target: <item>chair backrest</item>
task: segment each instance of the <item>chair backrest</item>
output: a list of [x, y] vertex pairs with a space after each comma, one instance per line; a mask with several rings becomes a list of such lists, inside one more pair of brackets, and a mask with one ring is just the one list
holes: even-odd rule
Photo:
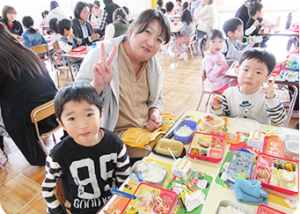
[[57, 199], [60, 204], [64, 204], [65, 200], [66, 202], [65, 194], [63, 186], [62, 179], [59, 179], [59, 180], [55, 188], [55, 195]]
[[31, 121], [34, 123], [36, 123], [54, 114], [55, 114], [54, 103], [54, 99], [50, 101], [49, 101], [46, 103], [39, 106], [32, 110], [31, 115]]
[[37, 55], [40, 54], [46, 53], [49, 54], [48, 45], [46, 44], [42, 44], [33, 46], [30, 47]]
[[190, 34], [189, 39], [189, 43], [191, 43], [195, 41], [196, 43], [196, 31], [192, 31]]
[[57, 51], [61, 51], [61, 49], [57, 40], [53, 45], [54, 50]]

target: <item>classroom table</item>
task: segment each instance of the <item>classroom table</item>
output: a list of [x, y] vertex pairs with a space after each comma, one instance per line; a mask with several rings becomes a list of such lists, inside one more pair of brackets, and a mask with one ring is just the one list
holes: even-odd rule
[[[276, 79], [275, 84], [291, 86], [293, 89], [292, 97], [288, 111], [287, 116], [285, 123], [285, 127], [288, 127], [289, 122], [291, 118], [292, 113], [295, 105], [296, 99], [298, 95], [298, 92], [299, 82], [291, 82], [285, 81], [280, 78], [280, 75], [277, 75]], [[231, 65], [227, 71], [226, 70], [225, 76], [233, 79], [237, 79], [237, 75], [236, 71], [237, 71], [238, 62], [236, 59]]]
[[297, 47], [299, 42], [299, 32], [294, 31], [291, 29], [278, 30], [274, 29], [263, 29], [257, 34], [260, 36], [280, 36], [295, 37], [297, 40], [295, 47]]
[[[258, 205], [253, 205], [237, 202], [235, 195], [234, 190], [226, 188], [220, 184], [221, 172], [225, 171], [223, 168], [226, 164], [228, 158], [231, 153], [229, 152], [230, 144], [226, 144], [223, 157], [221, 161], [217, 163], [210, 162], [202, 160], [194, 160], [187, 155], [188, 159], [193, 162], [193, 166], [192, 170], [200, 173], [208, 178], [209, 182], [207, 195], [205, 199], [205, 204], [201, 206], [201, 210], [198, 214], [215, 214], [215, 213], [220, 202], [224, 200], [228, 200], [248, 208], [251, 214], [256, 212]], [[268, 189], [264, 188], [267, 192], [271, 192], [268, 198], [268, 206], [282, 211], [286, 213], [293, 213], [296, 209], [295, 204], [298, 204], [299, 195], [288, 196], [283, 194], [275, 195], [273, 191]], [[130, 199], [114, 195], [98, 213], [103, 214], [121, 213], [122, 210]], [[275, 127], [270, 125], [260, 124], [259, 130], [265, 132], [272, 130], [274, 131], [274, 135], [269, 138], [268, 143], [269, 146], [270, 141], [276, 141], [283, 134], [292, 134], [299, 135], [298, 130], [279, 127], [274, 130]], [[145, 161], [154, 161], [159, 164], [166, 166], [168, 170], [168, 176], [165, 183], [163, 184], [163, 188], [167, 187], [169, 182], [172, 180], [169, 176], [172, 164], [174, 164], [174, 160], [171, 158], [164, 157], [151, 152], [150, 155], [144, 158]], [[185, 119], [193, 120], [199, 123], [199, 120], [204, 113], [187, 109], [168, 131], [165, 136], [169, 135], [182, 120]], [[277, 154], [282, 157], [283, 156], [281, 145], [278, 140], [278, 145], [273, 142], [271, 142], [272, 147], [267, 147], [266, 152], [267, 153]], [[137, 187], [128, 178], [119, 189], [133, 194]], [[234, 118], [228, 118], [228, 124], [227, 122], [228, 133], [234, 133], [231, 122]], [[189, 145], [185, 145], [186, 152], [188, 152]], [[201, 128], [202, 124], [200, 122], [197, 129]], [[176, 213], [181, 214], [181, 211]]]

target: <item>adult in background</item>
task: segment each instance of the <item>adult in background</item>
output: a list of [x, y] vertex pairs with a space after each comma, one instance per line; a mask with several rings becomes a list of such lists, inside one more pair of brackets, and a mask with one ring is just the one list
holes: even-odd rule
[[100, 1], [96, 1], [98, 0], [94, 1], [94, 14], [96, 17], [96, 18], [100, 19], [100, 18], [102, 14], [102, 9], [100, 7]]
[[[46, 155], [39, 144], [34, 124], [31, 122], [30, 115], [31, 111], [38, 106], [54, 99], [57, 90], [53, 81], [49, 75], [47, 70], [44, 64], [36, 54], [31, 50], [23, 45], [7, 30], [6, 26], [0, 23], [0, 102], [3, 120], [6, 130], [14, 142], [31, 165], [45, 166]], [[54, 115], [38, 123], [42, 134], [48, 132], [58, 125], [56, 121], [55, 115]]]
[[122, 8], [118, 8], [114, 11], [113, 16], [113, 23], [109, 24], [106, 28], [105, 33], [105, 40], [109, 40], [109, 39], [117, 37], [123, 34], [126, 34], [128, 29], [130, 25], [128, 21], [127, 15], [126, 11]]
[[3, 7], [2, 14], [3, 18], [0, 20], [7, 28], [10, 32], [18, 36], [21, 36], [23, 32], [23, 29], [21, 24], [19, 21], [15, 20], [17, 13], [15, 9], [12, 6], [6, 5]]
[[198, 23], [197, 30], [198, 38], [204, 37], [215, 25], [217, 20], [217, 11], [214, 6], [213, 4], [213, 0], [202, 0], [200, 5], [196, 9], [194, 12], [194, 18], [196, 19], [197, 25]]
[[194, 18], [194, 12], [196, 8], [198, 8], [201, 3], [201, 0], [193, 0], [193, 1], [190, 5], [192, 17]]
[[[144, 128], [143, 123], [147, 122], [146, 129], [151, 132], [161, 127], [160, 120], [160, 116], [163, 111], [162, 82], [162, 69], [155, 57], [156, 53], [160, 50], [161, 45], [169, 42], [170, 38], [170, 28], [169, 23], [165, 17], [160, 11], [149, 9], [141, 13], [135, 20], [128, 31], [127, 35], [123, 35], [103, 42], [100, 47], [95, 48], [88, 53], [83, 62], [77, 76], [76, 81], [82, 81], [91, 83], [103, 99], [104, 107], [103, 121], [101, 127], [106, 128], [114, 132], [122, 139], [122, 134], [132, 127]], [[127, 146], [127, 150], [130, 158], [138, 158], [146, 156], [149, 152], [148, 150]]]
[[99, 34], [95, 33], [91, 24], [89, 21], [90, 9], [87, 3], [79, 1], [76, 5], [74, 11], [75, 18], [72, 21], [73, 34], [77, 37], [77, 38], [82, 40], [82, 44], [80, 45], [89, 45], [94, 41], [98, 40], [99, 38]]
[[100, 22], [96, 30], [96, 31], [101, 37], [105, 34], [105, 30], [107, 25], [113, 22], [112, 19], [112, 15], [115, 10], [116, 9], [121, 7], [113, 2], [112, 0], [103, 0], [105, 6], [100, 19]]
[[[235, 17], [240, 18], [243, 22], [243, 30], [245, 36], [245, 34], [246, 26], [249, 19], [249, 14], [248, 9], [249, 5], [253, 2], [262, 2], [259, 0], [246, 0], [242, 6], [236, 11]], [[243, 42], [247, 41], [245, 40], [247, 39], [243, 39]]]
[[50, 11], [46, 19], [49, 24], [49, 21], [53, 18], [57, 18], [58, 22], [59, 21], [62, 19], [69, 19], [64, 10], [60, 8], [58, 3], [56, 2], [58, 1], [51, 1], [50, 4]]

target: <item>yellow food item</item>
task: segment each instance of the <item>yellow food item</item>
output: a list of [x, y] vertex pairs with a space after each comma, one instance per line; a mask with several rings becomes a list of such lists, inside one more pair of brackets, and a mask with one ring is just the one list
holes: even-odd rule
[[294, 168], [292, 163], [290, 162], [289, 162], [285, 164], [285, 169], [288, 171], [294, 171]]
[[132, 207], [131, 206], [130, 210], [126, 210], [126, 214], [136, 214], [139, 212], [136, 210]]

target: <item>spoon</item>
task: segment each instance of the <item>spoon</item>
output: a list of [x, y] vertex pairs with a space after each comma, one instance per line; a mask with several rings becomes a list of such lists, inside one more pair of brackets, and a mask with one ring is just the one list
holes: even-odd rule
[[228, 118], [224, 118], [224, 125], [222, 129], [225, 133], [226, 132], [228, 131], [227, 125], [227, 122]]
[[137, 196], [133, 194], [128, 193], [123, 191], [121, 191], [117, 189], [112, 188], [111, 190], [110, 188], [110, 192], [113, 194], [114, 194], [124, 197], [129, 198], [134, 200], [138, 200], [146, 202], [148, 202], [148, 198], [144, 196]]

